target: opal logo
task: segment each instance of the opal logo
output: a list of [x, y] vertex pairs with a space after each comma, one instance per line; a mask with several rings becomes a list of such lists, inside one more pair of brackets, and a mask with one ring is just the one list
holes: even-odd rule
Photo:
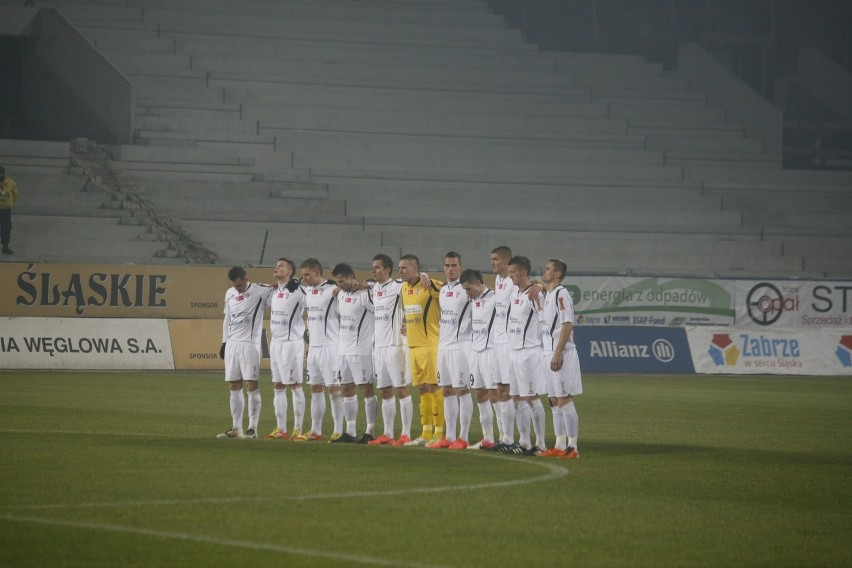
[[746, 299], [746, 306], [749, 317], [758, 325], [767, 326], [774, 324], [781, 316], [784, 311], [797, 311], [799, 307], [799, 296], [785, 298], [781, 291], [771, 283], [762, 282], [751, 288]]

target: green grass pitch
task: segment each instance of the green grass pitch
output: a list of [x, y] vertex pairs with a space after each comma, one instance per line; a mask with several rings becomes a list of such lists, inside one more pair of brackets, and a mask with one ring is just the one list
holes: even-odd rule
[[[586, 393], [578, 399], [581, 459], [572, 461], [495, 455], [489, 452], [353, 446], [262, 440], [218, 440], [214, 436], [229, 425], [227, 388], [219, 373], [5, 373], [0, 381], [0, 566], [839, 566], [852, 564], [852, 382], [848, 378], [758, 377], [585, 376]], [[273, 429], [272, 391], [264, 377], [261, 435]], [[478, 415], [475, 410], [471, 438], [478, 439]]]

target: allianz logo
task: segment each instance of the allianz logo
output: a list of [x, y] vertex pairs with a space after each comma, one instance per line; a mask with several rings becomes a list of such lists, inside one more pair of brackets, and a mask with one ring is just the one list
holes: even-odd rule
[[650, 345], [620, 343], [616, 341], [590, 341], [590, 357], [615, 358], [654, 358], [663, 363], [671, 362], [675, 356], [675, 348], [670, 342], [664, 339], [657, 339]]

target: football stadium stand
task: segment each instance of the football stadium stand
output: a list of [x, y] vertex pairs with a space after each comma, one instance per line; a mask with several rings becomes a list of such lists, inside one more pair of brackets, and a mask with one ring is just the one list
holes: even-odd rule
[[850, 278], [852, 247], [852, 176], [849, 172], [782, 169], [782, 115], [692, 44], [682, 46], [676, 72], [636, 56], [543, 52], [477, 0], [276, 0], [185, 0], [56, 0], [0, 4], [8, 22], [44, 17], [67, 24], [132, 86], [128, 136], [117, 119], [113, 139], [54, 141], [0, 140], [0, 160], [25, 195], [15, 211], [15, 260], [161, 263], [269, 264], [274, 258], [316, 256], [328, 265], [343, 261], [365, 269], [375, 253], [418, 254], [428, 269], [440, 269], [445, 251], [458, 249], [468, 267], [487, 269], [490, 249], [506, 243], [541, 267], [552, 256], [565, 257], [572, 273], [817, 278]]

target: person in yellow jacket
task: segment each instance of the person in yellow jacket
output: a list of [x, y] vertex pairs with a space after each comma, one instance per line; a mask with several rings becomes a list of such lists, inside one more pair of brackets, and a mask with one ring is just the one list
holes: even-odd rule
[[13, 179], [5, 175], [5, 168], [0, 165], [0, 243], [2, 243], [2, 253], [11, 255], [13, 252], [9, 246], [12, 225], [11, 220], [11, 209], [20, 197], [20, 193], [16, 183]]
[[443, 407], [443, 397], [437, 386], [437, 356], [441, 310], [439, 304], [439, 295], [442, 282], [430, 279], [426, 287], [421, 279], [419, 260], [417, 256], [409, 254], [401, 257], [399, 264], [399, 274], [403, 282], [401, 293], [404, 315], [404, 323], [409, 349], [412, 384], [419, 390], [422, 432], [420, 436], [404, 445], [424, 446], [443, 437], [444, 414]]

